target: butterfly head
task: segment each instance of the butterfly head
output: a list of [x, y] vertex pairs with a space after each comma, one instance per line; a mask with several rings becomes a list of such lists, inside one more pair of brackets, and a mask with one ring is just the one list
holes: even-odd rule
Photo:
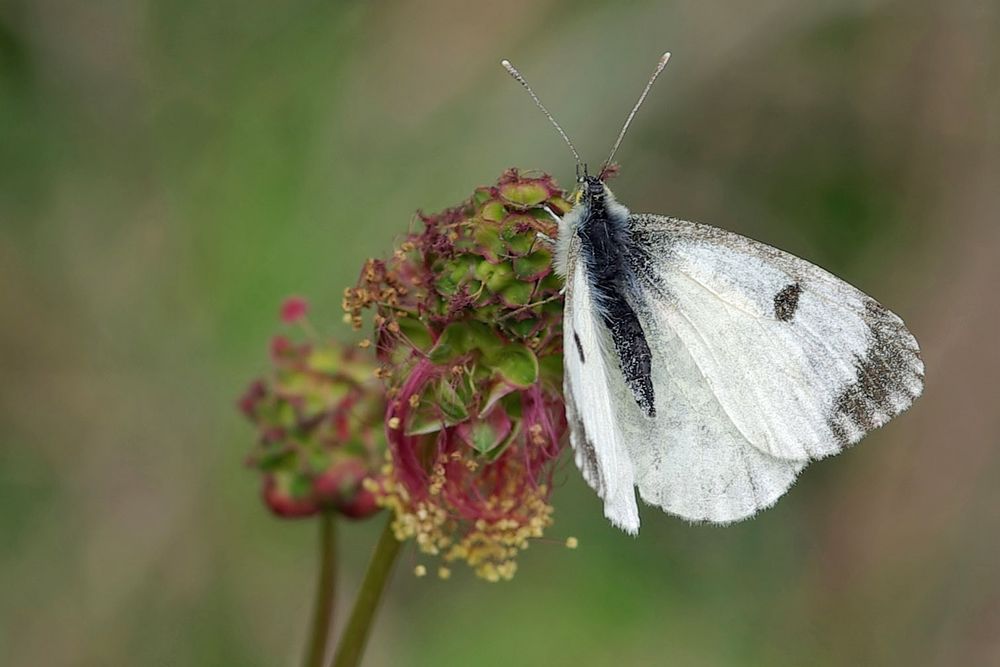
[[574, 203], [578, 205], [582, 204], [592, 208], [596, 205], [601, 206], [611, 194], [601, 177], [588, 175], [584, 166], [581, 173], [578, 169], [577, 187], [573, 199]]

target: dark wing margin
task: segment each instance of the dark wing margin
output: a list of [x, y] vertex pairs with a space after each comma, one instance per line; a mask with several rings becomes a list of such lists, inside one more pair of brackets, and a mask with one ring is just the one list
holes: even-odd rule
[[868, 432], [883, 425], [909, 407], [922, 391], [924, 382], [924, 365], [915, 339], [906, 328], [901, 319], [876, 301], [870, 298], [865, 301], [865, 320], [870, 328], [870, 343], [865, 355], [855, 359], [856, 380], [845, 387], [835, 401], [829, 423], [831, 430], [843, 446], [858, 442]]

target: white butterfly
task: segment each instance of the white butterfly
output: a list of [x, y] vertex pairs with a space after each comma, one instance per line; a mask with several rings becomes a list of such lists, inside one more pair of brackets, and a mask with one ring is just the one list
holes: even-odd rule
[[[718, 228], [654, 214], [633, 214], [616, 200], [600, 177], [587, 176], [583, 167], [575, 207], [560, 220], [555, 256], [556, 271], [565, 278], [564, 383], [571, 444], [584, 478], [603, 500], [606, 517], [632, 535], [640, 529], [635, 487], [644, 501], [688, 520], [727, 523], [742, 520], [775, 503], [810, 461], [835, 454], [905, 410], [922, 391], [924, 370], [917, 343], [899, 318], [862, 292], [811, 263], [761, 243]], [[665, 54], [625, 123], [605, 167], [611, 161], [635, 113], [670, 56]], [[505, 60], [502, 64], [526, 88], [579, 158], [568, 138], [514, 68]]]

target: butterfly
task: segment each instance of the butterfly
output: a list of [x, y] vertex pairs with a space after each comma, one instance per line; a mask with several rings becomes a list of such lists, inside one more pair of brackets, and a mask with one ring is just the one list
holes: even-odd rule
[[506, 60], [503, 64], [555, 126], [577, 159], [578, 185], [572, 210], [558, 219], [558, 235], [554, 242], [554, 266], [564, 280], [564, 390], [571, 445], [583, 477], [603, 501], [605, 517], [624, 531], [636, 535], [640, 524], [635, 488], [644, 502], [693, 522], [725, 524], [743, 520], [772, 505], [789, 489], [808, 462], [836, 454], [908, 408], [923, 389], [924, 367], [917, 342], [900, 318], [868, 295], [812, 263], [762, 243], [716, 227], [657, 214], [634, 214], [618, 202], [602, 178], [635, 114], [670, 57], [665, 53], [624, 125], [600, 176], [589, 175], [571, 142], [516, 69]]

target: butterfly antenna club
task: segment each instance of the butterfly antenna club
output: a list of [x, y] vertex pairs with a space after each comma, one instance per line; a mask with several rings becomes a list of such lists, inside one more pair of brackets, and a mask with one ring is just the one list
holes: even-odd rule
[[548, 119], [556, 129], [571, 151], [575, 159], [578, 171], [579, 172], [583, 164], [579, 154], [570, 140], [568, 136], [552, 115], [541, 102], [521, 73], [511, 64], [509, 60], [504, 59], [500, 63], [510, 75], [520, 84], [524, 87], [536, 105]]
[[670, 52], [666, 52], [660, 58], [654, 71], [648, 81], [638, 100], [629, 114], [620, 132], [608, 158], [605, 162], [602, 168], [602, 174], [610, 165], [630, 125], [638, 110], [644, 101], [656, 79], [666, 66], [671, 56]]

